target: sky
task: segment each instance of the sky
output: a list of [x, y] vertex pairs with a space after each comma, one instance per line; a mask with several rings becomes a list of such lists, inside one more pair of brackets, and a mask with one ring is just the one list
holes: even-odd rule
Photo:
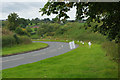
[[[2, 11], [0, 11], [0, 15], [2, 15], [2, 17], [0, 17], [0, 20], [8, 19], [7, 18], [9, 14], [14, 12], [18, 14], [20, 18], [32, 19], [37, 17], [41, 19], [48, 18], [53, 19], [51, 18], [55, 18], [56, 15], [52, 14], [53, 15], [47, 16], [48, 15], [41, 16], [41, 13], [39, 11], [41, 7], [42, 9], [47, 2], [47, 0], [42, 0], [44, 1], [40, 0], [42, 1], [38, 0], [28, 0], [30, 1], [26, 0], [17, 0], [19, 1], [15, 0], [3, 0], [2, 3], [1, 5], [0, 3]], [[67, 13], [70, 17], [69, 20], [74, 20], [75, 19], [75, 15], [76, 11], [75, 7], [73, 8]]]

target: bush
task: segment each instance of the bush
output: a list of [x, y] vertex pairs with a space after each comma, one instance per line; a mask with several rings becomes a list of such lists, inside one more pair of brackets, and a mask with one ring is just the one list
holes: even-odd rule
[[10, 30], [3, 28], [2, 29], [2, 35], [13, 35], [13, 31], [12, 33]]
[[41, 38], [37, 35], [31, 35], [31, 38], [34, 39], [38, 39]]
[[32, 43], [31, 39], [29, 37], [25, 36], [19, 36], [19, 41], [20, 39], [19, 43], [20, 42], [19, 44], [28, 44]]
[[25, 34], [23, 30], [19, 27], [17, 27], [15, 31], [16, 33], [20, 35], [24, 35]]
[[37, 28], [34, 28], [34, 31], [37, 31]]
[[12, 46], [16, 44], [17, 44], [16, 41], [16, 39], [12, 36], [14, 35], [5, 35], [3, 36], [2, 37], [2, 47], [8, 46]]
[[26, 27], [27, 32], [32, 32], [32, 29], [30, 27]]
[[2, 32], [3, 33], [2, 36], [2, 47], [8, 47], [18, 44], [28, 44], [32, 42], [30, 38], [26, 36], [19, 36], [16, 34], [6, 29], [3, 29]]

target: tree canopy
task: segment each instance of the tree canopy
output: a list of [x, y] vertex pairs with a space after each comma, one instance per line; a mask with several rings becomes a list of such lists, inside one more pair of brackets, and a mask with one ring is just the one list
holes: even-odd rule
[[17, 14], [15, 13], [10, 13], [12, 14], [8, 15], [8, 29], [11, 30], [15, 30], [18, 25], [18, 18], [19, 18]]
[[[115, 40], [115, 41], [120, 43], [120, 2], [101, 2], [97, 3], [93, 2], [89, 3], [88, 1], [88, 3], [78, 2], [66, 2], [68, 3], [62, 2], [52, 2], [48, 1], [44, 6], [44, 8], [42, 8], [41, 7], [40, 12], [42, 12], [42, 15], [47, 14], [48, 16], [52, 14], [57, 14], [56, 19], [57, 17], [58, 21], [63, 21], [69, 18], [69, 16], [67, 14], [68, 10], [69, 12], [71, 8], [76, 7], [76, 20], [80, 20], [84, 18], [87, 18], [86, 22], [88, 27], [92, 27], [95, 33], [96, 32], [100, 32], [102, 34], [107, 36], [109, 40]], [[97, 23], [94, 26], [90, 24], [92, 23], [90, 22]]]

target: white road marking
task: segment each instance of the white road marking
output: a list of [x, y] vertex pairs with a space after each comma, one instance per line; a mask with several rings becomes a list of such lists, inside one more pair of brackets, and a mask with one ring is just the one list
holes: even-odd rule
[[21, 58], [17, 58], [9, 60], [1, 61], [4, 62], [10, 61], [17, 60], [24, 58], [25, 57], [19, 57]]

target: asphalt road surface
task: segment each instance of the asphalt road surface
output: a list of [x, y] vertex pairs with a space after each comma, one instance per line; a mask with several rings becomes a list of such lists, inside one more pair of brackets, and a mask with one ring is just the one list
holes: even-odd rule
[[[59, 55], [67, 52], [71, 50], [69, 44], [68, 43], [60, 42], [50, 42], [36, 41], [32, 41], [35, 42], [41, 42], [46, 43], [50, 46], [48, 47], [47, 48], [36, 51], [30, 52], [23, 54], [14, 55], [12, 56], [2, 57], [2, 69], [12, 68], [13, 67], [24, 64], [36, 62], [47, 58]], [[78, 47], [78, 45], [75, 46]], [[32, 46], [31, 47], [32, 49]]]

